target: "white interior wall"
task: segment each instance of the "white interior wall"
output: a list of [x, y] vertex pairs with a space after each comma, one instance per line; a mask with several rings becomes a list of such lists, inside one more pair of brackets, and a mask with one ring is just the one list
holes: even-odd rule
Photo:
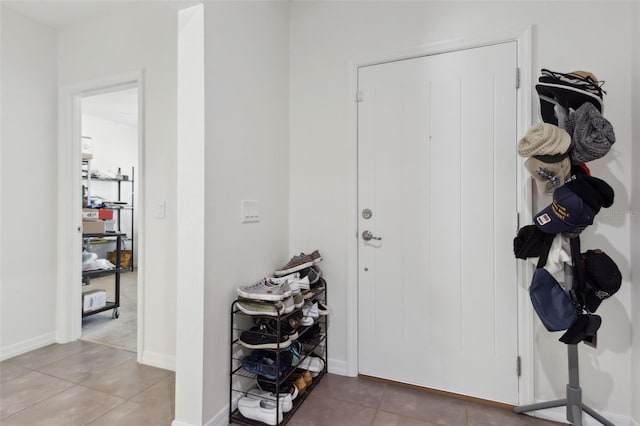
[[[589, 164], [594, 174], [608, 181], [617, 192], [614, 208], [600, 214], [595, 225], [583, 234], [584, 249], [600, 247], [615, 259], [625, 278], [622, 290], [600, 308], [603, 321], [598, 350], [580, 347], [584, 401], [597, 410], [629, 416], [631, 403], [630, 257], [630, 229], [628, 212], [631, 162], [630, 67], [631, 33], [629, 15], [631, 5], [627, 3], [581, 2], [579, 7], [570, 2], [295, 2], [291, 4], [290, 57], [290, 252], [319, 248], [325, 258], [322, 266], [330, 286], [332, 325], [330, 332], [331, 359], [337, 363], [346, 362], [346, 288], [357, 284], [347, 281], [347, 238], [352, 229], [348, 229], [348, 199], [350, 194], [348, 152], [355, 123], [349, 121], [347, 111], [355, 93], [349, 93], [349, 61], [437, 42], [533, 26], [533, 75], [537, 77], [541, 67], [562, 71], [585, 69], [606, 81], [606, 115], [615, 127], [617, 142], [606, 158]], [[536, 330], [535, 397], [540, 400], [554, 399], [563, 396], [567, 379], [566, 348], [556, 340], [561, 335], [546, 333], [539, 324]], [[534, 121], [539, 121], [536, 102]], [[585, 26], [583, 22], [599, 22], [595, 25]]]
[[[139, 171], [137, 166], [138, 158], [138, 127], [90, 115], [82, 115], [82, 136], [91, 137], [93, 156], [90, 163], [91, 169], [110, 174], [115, 176], [120, 168], [122, 174], [128, 175], [130, 180], [133, 179], [133, 184], [126, 181], [120, 182], [120, 198], [118, 198], [118, 182], [92, 180], [90, 184], [91, 195], [97, 195], [111, 201], [125, 201], [131, 204], [131, 190], [135, 190], [135, 194], [139, 193], [137, 189], [138, 180], [131, 176], [132, 167]], [[134, 213], [130, 210], [121, 210], [121, 230], [131, 236], [131, 220]], [[108, 250], [115, 250], [115, 243], [108, 243]], [[124, 248], [130, 249], [130, 242], [125, 242]], [[137, 250], [133, 254], [137, 265]], [[137, 229], [134, 229], [134, 239], [137, 234]], [[87, 185], [85, 180], [82, 185]]]
[[[631, 379], [632, 377], [632, 413], [636, 426], [640, 425], [640, 261], [640, 238], [631, 238], [631, 279], [632, 319], [633, 361]], [[632, 36], [633, 44], [631, 73], [632, 77], [631, 104], [631, 116], [635, 118], [632, 124], [632, 141], [637, 142], [640, 138], [640, 87], [640, 3], [634, 3], [634, 11], [630, 14], [633, 29]], [[640, 236], [640, 171], [637, 166], [632, 168], [631, 197], [631, 236]], [[636, 142], [632, 150], [631, 164], [636, 165], [640, 164], [640, 148]]]
[[1, 179], [2, 207], [0, 227], [1, 242], [0, 341], [0, 358], [4, 359], [53, 342], [55, 337], [56, 263], [56, 208], [57, 202], [56, 125], [56, 46], [54, 30], [2, 7], [1, 20], [1, 81]]
[[176, 154], [177, 16], [175, 7], [163, 2], [144, 2], [128, 9], [126, 14], [111, 15], [60, 30], [58, 34], [58, 83], [62, 86], [78, 84], [134, 71], [143, 70], [144, 82], [145, 128], [144, 157], [142, 166], [145, 176], [135, 176], [142, 179], [145, 192], [143, 218], [145, 229], [144, 253], [139, 262], [144, 271], [146, 290], [144, 297], [144, 323], [143, 362], [167, 368], [174, 368], [175, 361], [176, 303]]
[[[250, 284], [271, 273], [288, 260], [289, 182], [288, 107], [289, 67], [288, 47], [289, 43], [288, 2], [206, 2], [205, 7], [205, 124], [205, 188], [205, 238], [204, 403], [204, 420], [215, 418], [224, 422], [228, 413], [221, 410], [228, 404], [229, 311], [237, 286]], [[240, 219], [242, 199], [259, 200], [260, 222], [243, 224]], [[307, 192], [306, 203], [313, 199], [313, 194]], [[305, 158], [308, 168], [313, 166]]]

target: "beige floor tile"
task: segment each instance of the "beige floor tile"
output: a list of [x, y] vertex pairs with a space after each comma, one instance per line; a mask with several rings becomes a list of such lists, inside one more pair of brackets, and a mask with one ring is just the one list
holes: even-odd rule
[[89, 378], [81, 383], [84, 386], [126, 399], [128, 399], [152, 386], [168, 376], [173, 372], [139, 364], [134, 357], [116, 366], [100, 373], [91, 374]]
[[158, 405], [165, 405], [169, 404], [173, 410], [175, 399], [175, 375], [172, 371], [170, 375], [151, 386], [142, 392], [131, 398], [131, 401], [151, 406]]
[[95, 345], [90, 349], [45, 366], [38, 371], [76, 383], [80, 383], [90, 378], [92, 375], [104, 372], [131, 358], [135, 357], [135, 354], [127, 351], [112, 348], [100, 345]]
[[95, 344], [80, 341], [76, 341], [65, 344], [53, 344], [24, 354], [13, 358], [15, 362], [24, 367], [31, 369], [37, 369], [49, 364], [56, 362], [65, 358], [79, 353], [96, 347]]
[[31, 370], [20, 365], [12, 359], [0, 362], [0, 383], [4, 383], [6, 381], [11, 380], [22, 375], [27, 374], [31, 372]]
[[374, 420], [372, 426], [437, 426], [437, 425], [419, 420], [406, 417], [395, 414], [389, 413], [382, 411], [378, 411]]
[[122, 399], [76, 385], [45, 400], [4, 419], [0, 423], [5, 426], [81, 426], [88, 423], [126, 401]]
[[376, 409], [355, 404], [312, 393], [294, 415], [288, 424], [292, 426], [336, 426], [340, 425], [359, 426], [371, 425], [376, 414]]
[[378, 408], [385, 390], [386, 383], [361, 376], [359, 377], [349, 377], [332, 374], [326, 374], [322, 380], [314, 391], [315, 392], [341, 400], [374, 408]]
[[379, 409], [388, 412], [441, 425], [450, 426], [458, 426], [467, 424], [466, 405], [465, 401], [449, 398], [411, 387], [392, 384], [388, 384], [381, 402]]
[[0, 387], [0, 419], [5, 418], [25, 408], [35, 404], [47, 398], [73, 386], [73, 383], [49, 376], [34, 371], [18, 377], [4, 383]]
[[174, 418], [174, 414], [172, 410], [164, 410], [146, 406], [143, 404], [128, 401], [123, 404], [115, 408], [88, 424], [88, 426], [103, 426], [126, 425], [137, 425], [170, 426]]

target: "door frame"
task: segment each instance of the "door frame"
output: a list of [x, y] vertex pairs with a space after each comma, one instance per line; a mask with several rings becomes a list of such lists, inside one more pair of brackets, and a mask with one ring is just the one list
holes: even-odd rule
[[[349, 167], [348, 173], [347, 282], [346, 297], [346, 318], [347, 326], [346, 363], [343, 373], [350, 376], [357, 376], [359, 371], [358, 362], [358, 208], [358, 107], [357, 99], [358, 83], [358, 69], [362, 67], [486, 46], [516, 41], [517, 50], [517, 65], [520, 71], [520, 85], [516, 93], [517, 98], [516, 131], [518, 135], [523, 135], [532, 123], [534, 112], [532, 104], [532, 27], [525, 28], [478, 36], [438, 42], [412, 48], [388, 52], [382, 52], [350, 60], [347, 65], [349, 75], [347, 115], [351, 126], [347, 155]], [[522, 262], [517, 262], [518, 308], [517, 342], [519, 355], [521, 359], [521, 375], [518, 381], [518, 398], [519, 404], [532, 401], [534, 397], [534, 316], [528, 293], [528, 287], [532, 274], [532, 268]], [[518, 226], [525, 223], [533, 214], [531, 183], [523, 166], [524, 160], [518, 157], [516, 168], [517, 206]], [[515, 236], [518, 229], [514, 229]]]
[[144, 310], [145, 278], [144, 270], [145, 234], [144, 214], [145, 210], [145, 189], [144, 144], [145, 138], [144, 75], [143, 71], [134, 71], [61, 87], [58, 94], [58, 179], [57, 267], [56, 342], [63, 343], [74, 341], [81, 337], [81, 278], [81, 248], [79, 242], [81, 231], [81, 210], [78, 206], [82, 204], [81, 179], [81, 99], [87, 96], [116, 91], [128, 87], [138, 87], [138, 178], [138, 196], [136, 201], [135, 220], [137, 224], [137, 235], [136, 250], [138, 254], [137, 359], [141, 363], [144, 350]]

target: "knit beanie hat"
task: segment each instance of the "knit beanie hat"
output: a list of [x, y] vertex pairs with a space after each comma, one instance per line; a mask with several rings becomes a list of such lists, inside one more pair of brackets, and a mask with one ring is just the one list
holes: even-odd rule
[[546, 123], [539, 123], [530, 127], [525, 135], [518, 143], [518, 151], [519, 155], [524, 157], [535, 156], [550, 156], [566, 153], [570, 147], [571, 143], [571, 137], [566, 131], [554, 125]]
[[549, 163], [542, 161], [536, 157], [530, 157], [525, 161], [524, 165], [531, 174], [535, 181], [538, 191], [545, 194], [552, 194], [556, 188], [564, 184], [566, 179], [571, 175], [571, 163], [568, 157], [566, 157], [559, 162], [555, 162]]
[[591, 176], [577, 176], [567, 182], [563, 185], [580, 197], [593, 211], [595, 215], [600, 211], [601, 207], [609, 208], [613, 203], [614, 199], [614, 191], [604, 180]]
[[615, 136], [613, 128], [610, 122], [601, 115], [600, 111], [591, 103], [583, 103], [576, 111], [571, 113], [567, 119], [565, 125], [568, 133], [572, 135], [572, 148], [570, 152], [570, 156], [573, 163], [586, 162], [601, 158], [608, 153], [611, 147], [615, 142]]
[[546, 234], [541, 231], [534, 225], [526, 225], [519, 230], [513, 242], [514, 253], [516, 258], [524, 259], [529, 258], [538, 258], [542, 253], [545, 241]]

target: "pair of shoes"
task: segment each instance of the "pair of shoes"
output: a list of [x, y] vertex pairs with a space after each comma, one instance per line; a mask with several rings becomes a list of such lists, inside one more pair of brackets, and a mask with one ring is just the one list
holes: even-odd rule
[[283, 410], [276, 406], [276, 402], [265, 399], [256, 399], [252, 397], [246, 396], [238, 399], [238, 411], [246, 418], [254, 420], [257, 420], [266, 424], [274, 426], [278, 424], [281, 419], [283, 419]]
[[239, 344], [247, 348], [258, 349], [282, 349], [288, 347], [291, 343], [291, 341], [288, 334], [281, 334], [280, 336], [264, 323], [242, 332], [239, 338]]
[[[259, 374], [256, 382], [258, 389], [275, 394], [276, 392], [276, 384], [271, 380]], [[289, 382], [281, 382], [279, 386], [279, 391], [281, 395], [286, 393], [290, 395], [292, 401], [296, 399], [299, 394], [298, 389], [295, 385]]]
[[237, 308], [242, 312], [248, 315], [257, 315], [276, 316], [285, 314], [286, 307], [282, 301], [276, 302], [269, 302], [250, 299], [246, 299], [239, 297], [236, 303]]
[[319, 324], [314, 324], [306, 330], [301, 333], [298, 339], [301, 343], [309, 345], [316, 345], [320, 344], [324, 336], [321, 328]]
[[322, 275], [322, 272], [320, 268], [316, 266], [310, 266], [312, 267], [305, 268], [299, 271], [300, 277], [303, 278], [307, 278], [311, 286], [316, 283], [318, 282]]
[[292, 355], [283, 351], [278, 359], [278, 355], [273, 351], [263, 350], [259, 349], [253, 351], [242, 359], [242, 368], [247, 372], [258, 375], [270, 380], [276, 380], [283, 377], [291, 366]]
[[291, 296], [292, 292], [288, 284], [289, 283], [275, 283], [266, 278], [262, 278], [262, 279], [250, 285], [238, 287], [237, 292], [239, 296], [245, 299], [268, 301], [274, 302], [283, 301]]
[[[314, 250], [313, 252], [308, 255], [313, 259], [314, 266], [320, 263], [323, 259], [320, 253], [319, 254], [319, 250]], [[304, 252], [300, 254], [303, 256], [305, 256]]]
[[308, 354], [307, 353], [305, 358], [298, 364], [298, 368], [306, 370], [311, 373], [315, 373], [316, 376], [323, 371], [325, 366], [325, 362], [323, 358], [316, 354], [312, 352]]
[[[261, 390], [257, 387], [248, 391], [246, 395], [247, 397], [260, 400], [260, 399], [264, 399], [276, 403], [276, 397], [275, 393]], [[286, 392], [287, 393], [280, 393], [278, 397], [278, 404], [284, 413], [289, 412], [292, 408], [292, 398], [290, 393]]]
[[299, 396], [300, 395], [304, 394], [304, 393], [307, 387], [306, 381], [302, 375], [298, 375], [298, 376], [294, 378], [290, 376], [289, 380], [288, 378], [289, 383], [291, 383], [297, 388]]
[[274, 272], [274, 275], [278, 277], [293, 273], [309, 267], [314, 265], [314, 259], [309, 255], [305, 255], [301, 254], [299, 255], [295, 255], [282, 267]]
[[307, 388], [311, 386], [313, 380], [311, 372], [305, 369], [297, 369], [289, 376], [289, 380], [296, 382], [297, 382], [301, 377], [305, 384], [306, 389]]
[[330, 311], [329, 307], [317, 299], [313, 299], [311, 302], [312, 304], [317, 306], [318, 312], [320, 316], [325, 316], [329, 315]]
[[278, 319], [273, 318], [258, 317], [254, 319], [255, 324], [259, 326], [264, 324], [266, 332], [270, 334], [275, 335], [288, 336], [288, 338], [291, 342], [295, 341], [298, 337], [298, 327], [292, 327], [291, 322], [295, 323], [296, 319], [294, 318], [290, 321], [280, 320], [279, 323], [280, 328], [278, 332]]
[[300, 308], [304, 302], [304, 299], [302, 295], [302, 289], [309, 289], [309, 284], [308, 280], [301, 280], [298, 272], [281, 277], [277, 278], [268, 278], [267, 280], [273, 284], [278, 285], [282, 285], [286, 284], [291, 291], [291, 295], [293, 303], [294, 309]]

